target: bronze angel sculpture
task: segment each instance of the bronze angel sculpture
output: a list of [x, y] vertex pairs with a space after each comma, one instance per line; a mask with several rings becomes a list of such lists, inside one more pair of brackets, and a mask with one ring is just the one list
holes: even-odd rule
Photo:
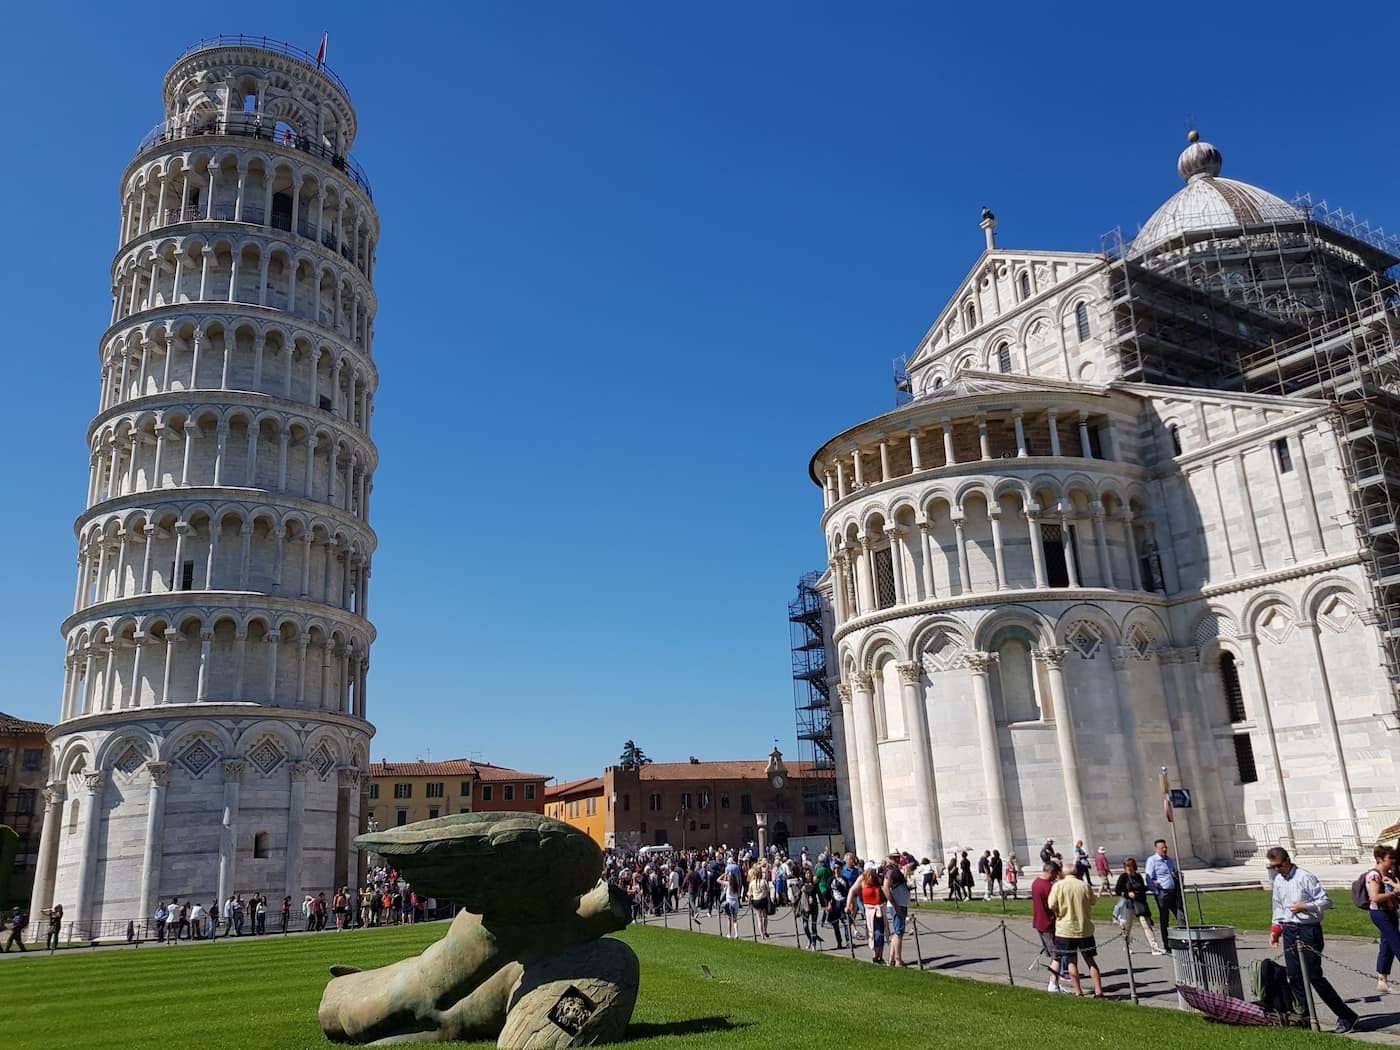
[[357, 837], [355, 847], [377, 853], [402, 872], [419, 894], [451, 900], [463, 906], [443, 938], [416, 957], [372, 970], [335, 966], [318, 1013], [324, 1033], [333, 1041], [381, 1046], [496, 1037], [502, 1050], [593, 1045], [622, 1039], [636, 1002], [640, 963], [629, 945], [603, 935], [624, 929], [631, 915], [626, 894], [601, 882], [602, 854], [590, 836], [568, 824], [535, 814], [499, 812], [452, 815]]

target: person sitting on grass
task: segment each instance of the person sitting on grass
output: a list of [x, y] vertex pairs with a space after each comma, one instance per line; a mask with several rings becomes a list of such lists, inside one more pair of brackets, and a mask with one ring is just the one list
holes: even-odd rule
[[1103, 999], [1102, 975], [1096, 957], [1094, 926], [1091, 915], [1096, 898], [1087, 881], [1088, 872], [1077, 863], [1071, 878], [1062, 878], [1053, 885], [1046, 904], [1055, 917], [1055, 944], [1057, 951], [1068, 958], [1069, 971], [1075, 995], [1083, 995], [1076, 956], [1082, 956], [1090, 971], [1094, 990], [1093, 998]]

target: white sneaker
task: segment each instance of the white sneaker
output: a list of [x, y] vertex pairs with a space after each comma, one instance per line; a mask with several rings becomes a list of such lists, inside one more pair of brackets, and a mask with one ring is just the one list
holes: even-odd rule
[[1051, 993], [1057, 993], [1061, 991], [1061, 989], [1057, 982], [1053, 982], [1048, 983], [1046, 990]]

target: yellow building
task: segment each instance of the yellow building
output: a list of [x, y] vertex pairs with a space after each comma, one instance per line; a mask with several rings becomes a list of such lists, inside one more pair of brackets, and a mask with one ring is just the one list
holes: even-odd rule
[[602, 801], [603, 795], [603, 780], [599, 776], [551, 786], [545, 789], [545, 815], [570, 824], [584, 831], [597, 842], [601, 848], [605, 845], [607, 817]]
[[465, 759], [437, 762], [377, 762], [370, 765], [370, 791], [368, 819], [382, 829], [452, 814], [483, 811], [544, 812], [545, 783], [550, 777]]

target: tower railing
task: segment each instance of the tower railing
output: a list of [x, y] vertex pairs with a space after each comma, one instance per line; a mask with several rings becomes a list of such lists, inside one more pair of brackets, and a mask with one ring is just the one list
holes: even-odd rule
[[345, 84], [323, 61], [318, 62], [316, 55], [287, 42], [264, 36], [237, 34], [220, 34], [200, 39], [185, 49], [176, 61], [178, 62], [195, 53], [226, 47], [254, 47], [291, 57], [323, 74], [337, 86], [348, 99], [350, 94]]
[[341, 153], [332, 148], [286, 128], [279, 130], [273, 121], [263, 121], [257, 114], [238, 114], [239, 120], [217, 120], [212, 124], [195, 127], [173, 125], [170, 121], [161, 122], [142, 137], [134, 154], [138, 157], [149, 149], [174, 141], [205, 136], [217, 135], [253, 138], [311, 155], [344, 173], [373, 200], [373, 192], [369, 181], [362, 168], [351, 154]]

